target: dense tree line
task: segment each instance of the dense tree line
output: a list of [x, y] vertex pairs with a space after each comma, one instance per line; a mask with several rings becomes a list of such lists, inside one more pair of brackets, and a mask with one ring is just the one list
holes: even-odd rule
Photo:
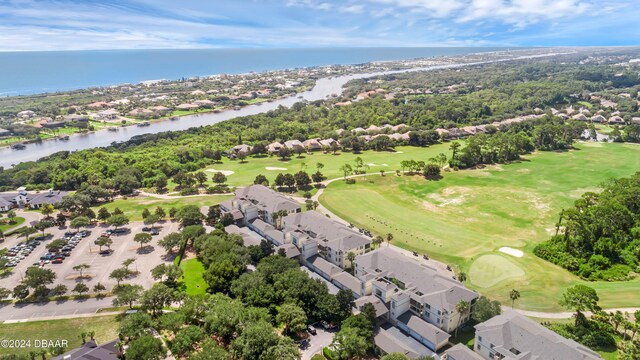
[[537, 150], [565, 150], [571, 148], [574, 140], [580, 138], [586, 128], [585, 124], [572, 121], [567, 122], [549, 116], [534, 120], [529, 120], [503, 128], [501, 132], [479, 134], [469, 137], [463, 149], [457, 142], [452, 145], [453, 155], [450, 162], [451, 167], [467, 168], [482, 164], [504, 163], [517, 160], [524, 154]]
[[629, 278], [629, 274], [640, 272], [640, 172], [628, 178], [615, 179], [608, 182], [601, 193], [588, 192], [575, 202], [573, 208], [562, 210], [558, 224], [558, 231], [562, 226], [563, 232], [556, 235], [546, 242], [538, 245], [534, 251], [537, 256], [557, 264], [586, 279], [595, 280], [620, 280]]

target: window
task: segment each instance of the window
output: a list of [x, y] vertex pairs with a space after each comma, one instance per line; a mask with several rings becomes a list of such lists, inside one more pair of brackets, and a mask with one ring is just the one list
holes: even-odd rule
[[477, 350], [481, 350], [481, 345], [479, 344], [477, 344]]
[[480, 335], [478, 338], [479, 343], [480, 342], [482, 342], [482, 338]]
[[428, 312], [426, 312], [425, 315], [428, 319], [430, 317], [430, 313]]
[[428, 304], [426, 304], [426, 308], [429, 309], [431, 309], [431, 306]]

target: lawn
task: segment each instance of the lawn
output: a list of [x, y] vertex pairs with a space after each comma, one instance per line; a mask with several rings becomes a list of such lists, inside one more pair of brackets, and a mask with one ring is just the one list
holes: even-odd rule
[[[15, 217], [14, 220], [16, 222], [12, 224], [0, 225], [0, 231], [4, 232], [3, 233], [10, 229], [17, 227], [24, 223], [25, 219], [26, 218], [20, 217]], [[4, 220], [8, 220], [8, 218], [4, 217], [3, 218]]]
[[[509, 289], [516, 288], [523, 294], [515, 306], [538, 311], [560, 311], [558, 300], [566, 287], [583, 282], [565, 270], [535, 257], [532, 252], [535, 245], [548, 239], [553, 232], [560, 210], [571, 206], [574, 200], [587, 191], [598, 191], [598, 185], [611, 178], [631, 175], [640, 169], [640, 146], [630, 144], [580, 143], [574, 151], [553, 153], [548, 152], [529, 155], [521, 162], [481, 169], [446, 172], [441, 181], [427, 181], [419, 176], [369, 176], [367, 180], [359, 179], [355, 185], [348, 185], [341, 181], [331, 183], [320, 198], [320, 202], [340, 217], [379, 234], [394, 233], [394, 244], [407, 249], [429, 254], [436, 259], [453, 264], [457, 271], [464, 271], [470, 276], [467, 285], [488, 296], [508, 304]], [[597, 290], [603, 307], [640, 306], [640, 278], [632, 281], [616, 283], [598, 282], [587, 284]], [[425, 150], [423, 156], [414, 153], [414, 158], [425, 160], [439, 152], [447, 152], [448, 145], [438, 145]], [[524, 251], [524, 256], [519, 258], [497, 251], [504, 246]], [[396, 155], [387, 154], [386, 159], [378, 157], [375, 161], [389, 163], [389, 170], [396, 170]]]
[[[321, 171], [328, 179], [336, 178], [344, 176], [340, 168], [343, 164], [349, 164], [353, 167], [357, 156], [361, 158], [364, 164], [368, 166], [367, 172], [373, 173], [381, 171], [394, 171], [400, 169], [400, 162], [404, 160], [421, 160], [426, 161], [441, 152], [448, 152], [448, 144], [426, 148], [414, 147], [397, 147], [395, 152], [384, 152], [366, 151], [360, 154], [338, 152], [337, 154], [325, 154], [321, 152], [313, 152], [309, 154], [304, 154], [300, 157], [294, 154], [290, 159], [284, 161], [275, 156], [262, 155], [258, 157], [249, 157], [244, 161], [223, 159], [223, 161], [204, 170], [211, 180], [215, 171], [221, 171], [234, 172], [227, 176], [227, 184], [234, 186], [245, 186], [253, 183], [256, 176], [260, 174], [266, 176], [269, 181], [273, 182], [278, 173], [295, 173], [303, 169], [310, 174], [315, 172], [317, 163], [325, 164]], [[176, 185], [170, 179], [168, 186], [172, 191]]]
[[[116, 339], [118, 331], [118, 321], [115, 315], [45, 321], [38, 321], [9, 324], [0, 324], [0, 339], [18, 339], [31, 340], [33, 345], [33, 340], [68, 340], [68, 351], [81, 345], [80, 335], [82, 332], [95, 331], [95, 338], [99, 344]], [[15, 354], [28, 355], [30, 350], [39, 350], [32, 348], [12, 349], [6, 348], [1, 351], [2, 355], [10, 355]]]
[[196, 258], [192, 258], [181, 262], [180, 266], [183, 271], [183, 282], [186, 288], [185, 291], [188, 295], [192, 295], [205, 294], [208, 286], [203, 278], [203, 274], [205, 270], [203, 264]]
[[142, 221], [142, 212], [145, 208], [153, 212], [154, 209], [159, 206], [163, 207], [168, 216], [169, 209], [173, 207], [179, 208], [186, 205], [209, 206], [218, 204], [223, 201], [231, 197], [228, 195], [204, 195], [195, 197], [177, 197], [174, 199], [165, 199], [141, 196], [124, 199], [118, 199], [93, 209], [97, 213], [99, 207], [105, 206], [111, 213], [116, 207], [121, 209], [132, 221]]

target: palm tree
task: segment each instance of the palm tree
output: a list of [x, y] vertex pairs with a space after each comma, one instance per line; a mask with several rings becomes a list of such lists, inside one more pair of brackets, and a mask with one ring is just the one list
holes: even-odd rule
[[510, 298], [512, 302], [512, 309], [514, 306], [514, 304], [516, 300], [520, 298], [520, 293], [518, 290], [514, 289], [512, 289], [510, 293]]
[[461, 145], [459, 142], [453, 142], [450, 146], [450, 148], [449, 148], [452, 152], [451, 163], [455, 163], [456, 158], [457, 160], [457, 155]]
[[390, 245], [390, 243], [393, 239], [394, 238], [392, 233], [388, 233], [386, 236], [386, 240], [389, 247]]
[[462, 320], [470, 309], [470, 305], [467, 301], [461, 300], [456, 304], [455, 310], [459, 313], [458, 323], [456, 327], [455, 335], [457, 338], [457, 333], [460, 326], [462, 322]]
[[379, 247], [384, 241], [384, 240], [381, 235], [377, 235], [372, 241], [372, 243], [375, 247]]
[[356, 257], [356, 254], [353, 252], [351, 251], [347, 253], [346, 258], [349, 263], [353, 274], [354, 265], [354, 261]]

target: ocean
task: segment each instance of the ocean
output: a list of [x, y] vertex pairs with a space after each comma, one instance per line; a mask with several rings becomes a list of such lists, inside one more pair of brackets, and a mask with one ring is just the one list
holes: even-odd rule
[[478, 52], [509, 50], [508, 48], [490, 48], [470, 47], [462, 48], [444, 47], [442, 48], [339, 48], [307, 49], [208, 49], [186, 50], [120, 50], [98, 51], [22, 52], [0, 52], [0, 96], [27, 95], [130, 83], [134, 84], [147, 80], [167, 79], [172, 80], [187, 77], [221, 74], [232, 74], [339, 64], [357, 64], [375, 61], [384, 61], [431, 57], [461, 55]]

